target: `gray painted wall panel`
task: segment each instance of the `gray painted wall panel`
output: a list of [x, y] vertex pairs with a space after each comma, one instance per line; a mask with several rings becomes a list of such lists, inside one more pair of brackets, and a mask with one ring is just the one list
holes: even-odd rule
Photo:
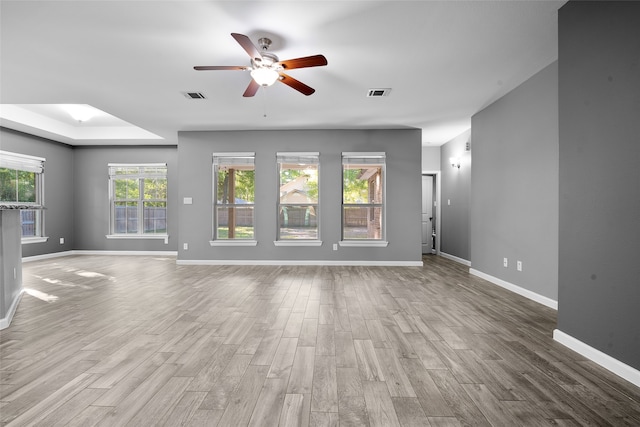
[[18, 210], [0, 210], [0, 321], [8, 323], [8, 315], [11, 307], [19, 297], [22, 287], [22, 263], [21, 259], [22, 253], [20, 241], [21, 235], [20, 214]]
[[[413, 130], [329, 130], [210, 132], [179, 132], [179, 200], [192, 196], [193, 205], [179, 205], [180, 225], [179, 260], [312, 260], [421, 261], [420, 221], [421, 196], [421, 132]], [[386, 220], [388, 248], [353, 248], [339, 247], [338, 251], [332, 251], [332, 245], [341, 239], [341, 155], [343, 151], [382, 151], [387, 153], [387, 222]], [[275, 247], [273, 243], [276, 237], [276, 203], [278, 191], [275, 153], [281, 151], [320, 151], [320, 232], [323, 243], [322, 247]], [[256, 209], [255, 232], [258, 243], [257, 247], [210, 247], [209, 241], [212, 235], [212, 152], [230, 152], [247, 151], [256, 153]], [[183, 243], [188, 243], [189, 249], [183, 251]]]
[[[141, 147], [122, 146], [102, 147], [94, 147], [87, 146], [74, 148], [75, 179], [73, 186], [75, 196], [74, 203], [75, 219], [74, 223], [76, 236], [74, 250], [97, 250], [146, 251], [176, 251], [178, 223], [177, 208], [177, 150], [175, 146]], [[108, 163], [161, 163], [163, 162], [168, 164], [168, 210], [167, 215], [169, 240], [167, 245], [163, 240], [137, 239], [109, 239], [105, 237], [109, 232], [109, 208]]]
[[[73, 150], [70, 146], [41, 138], [25, 134], [4, 128], [0, 128], [0, 149], [6, 151], [45, 158], [45, 193], [44, 198], [46, 210], [44, 211], [45, 221], [45, 233], [49, 238], [47, 242], [22, 244], [22, 255], [26, 257], [70, 250], [74, 248], [74, 213], [72, 208], [74, 198], [73, 189], [74, 175]], [[64, 245], [59, 243], [61, 237], [65, 239]]]
[[[471, 175], [471, 197], [470, 238], [472, 268], [553, 300], [558, 299], [558, 136], [557, 63], [553, 63], [511, 92], [473, 116], [471, 132], [473, 164]], [[516, 260], [523, 262], [523, 272], [516, 271]], [[509, 261], [508, 268], [502, 267], [505, 256]]]
[[635, 368], [640, 369], [640, 266], [637, 259], [640, 250], [640, 2], [569, 2], [559, 10], [559, 56], [560, 170], [559, 298], [558, 329], [571, 336]]
[[422, 147], [422, 171], [434, 172], [441, 170], [441, 164], [440, 159], [441, 147]]
[[[464, 132], [441, 147], [441, 175], [442, 179], [441, 190], [441, 241], [440, 251], [464, 260], [470, 261], [470, 219], [471, 175], [471, 152], [465, 152], [465, 145], [470, 139], [470, 130]], [[452, 168], [449, 157], [459, 157], [461, 164], [460, 168]]]

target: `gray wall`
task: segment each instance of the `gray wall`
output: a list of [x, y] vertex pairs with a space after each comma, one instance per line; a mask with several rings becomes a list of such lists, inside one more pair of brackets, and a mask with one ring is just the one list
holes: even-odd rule
[[640, 369], [640, 246], [640, 2], [569, 2], [559, 11], [559, 64], [560, 162], [559, 307], [557, 329], [635, 368]]
[[[44, 213], [45, 221], [45, 235], [49, 237], [48, 242], [22, 244], [22, 255], [26, 257], [70, 250], [74, 248], [74, 212], [72, 208], [74, 197], [73, 189], [74, 175], [73, 150], [70, 146], [41, 138], [25, 134], [4, 128], [0, 128], [0, 149], [21, 154], [36, 156], [45, 158], [45, 191], [44, 200], [46, 209]], [[64, 245], [59, 243], [61, 237], [65, 239]]]
[[8, 323], [9, 319], [7, 318], [11, 307], [15, 302], [19, 296], [22, 288], [22, 275], [21, 254], [22, 254], [20, 241], [21, 237], [21, 229], [20, 214], [18, 210], [0, 210], [0, 323], [4, 328]]
[[[178, 155], [179, 159], [179, 198], [192, 197], [193, 205], [179, 205], [180, 225], [180, 237], [178, 258], [182, 260], [312, 260], [421, 261], [420, 217], [421, 200], [421, 130], [301, 130], [295, 131], [184, 132], [179, 133]], [[332, 251], [332, 245], [341, 239], [341, 155], [343, 151], [385, 151], [387, 156], [387, 199], [386, 219], [388, 248], [367, 248], [339, 247], [338, 251]], [[275, 155], [279, 151], [320, 151], [320, 238], [323, 242], [322, 247], [275, 247], [273, 243], [276, 238], [276, 203], [278, 191]], [[212, 236], [212, 152], [235, 152], [242, 151], [256, 152], [256, 209], [255, 232], [258, 243], [256, 247], [212, 247], [208, 244]], [[183, 251], [183, 243], [189, 243], [189, 251]]]
[[422, 171], [433, 172], [441, 170], [440, 156], [440, 152], [441, 148], [439, 147], [422, 147]]
[[[471, 152], [465, 151], [465, 146], [471, 137], [469, 129], [442, 146], [440, 150], [441, 158], [441, 233], [440, 250], [445, 253], [467, 261], [471, 260], [470, 255], [470, 202], [471, 180]], [[460, 168], [452, 168], [449, 157], [459, 157], [461, 162]]]
[[[557, 62], [554, 62], [512, 91], [472, 117], [472, 129], [471, 133], [473, 164], [471, 175], [470, 235], [472, 268], [479, 271], [556, 301], [558, 297], [558, 91]], [[516, 271], [516, 260], [523, 262], [523, 272]], [[508, 268], [502, 267], [505, 256], [509, 261]]]
[[[123, 146], [95, 147], [86, 146], [74, 148], [75, 181], [73, 186], [74, 202], [75, 250], [162, 251], [177, 251], [178, 214], [177, 209], [178, 178], [177, 165], [177, 150], [175, 146], [143, 146], [139, 147]], [[109, 232], [110, 211], [109, 204], [108, 163], [168, 163], [168, 208], [167, 215], [169, 240], [167, 245], [164, 240], [150, 239], [109, 239], [105, 237]]]

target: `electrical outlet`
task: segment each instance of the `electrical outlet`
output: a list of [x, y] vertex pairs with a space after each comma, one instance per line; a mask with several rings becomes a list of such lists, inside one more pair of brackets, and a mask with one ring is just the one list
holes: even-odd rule
[[508, 258], [505, 257], [503, 260], [503, 265], [505, 268], [508, 267]]
[[183, 250], [188, 250], [188, 243], [184, 243], [183, 246]]
[[333, 250], [336, 251], [338, 250], [338, 245], [334, 243], [333, 246]]
[[62, 237], [59, 239], [59, 243], [61, 244], [64, 244], [65, 240], [64, 237]]
[[517, 264], [517, 271], [522, 271], [522, 261], [519, 261], [518, 259]]

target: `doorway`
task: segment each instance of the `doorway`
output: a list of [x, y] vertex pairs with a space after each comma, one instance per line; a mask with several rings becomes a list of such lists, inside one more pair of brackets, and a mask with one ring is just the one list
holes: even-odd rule
[[437, 234], [438, 228], [437, 205], [437, 174], [423, 174], [422, 177], [421, 229], [422, 243], [422, 254], [436, 254], [438, 250], [438, 243]]

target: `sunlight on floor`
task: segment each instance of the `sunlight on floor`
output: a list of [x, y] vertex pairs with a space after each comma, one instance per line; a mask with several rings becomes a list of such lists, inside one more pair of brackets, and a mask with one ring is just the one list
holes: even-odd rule
[[48, 294], [45, 293], [40, 291], [28, 288], [25, 288], [25, 293], [46, 302], [50, 303], [55, 302], [59, 299], [57, 296]]

